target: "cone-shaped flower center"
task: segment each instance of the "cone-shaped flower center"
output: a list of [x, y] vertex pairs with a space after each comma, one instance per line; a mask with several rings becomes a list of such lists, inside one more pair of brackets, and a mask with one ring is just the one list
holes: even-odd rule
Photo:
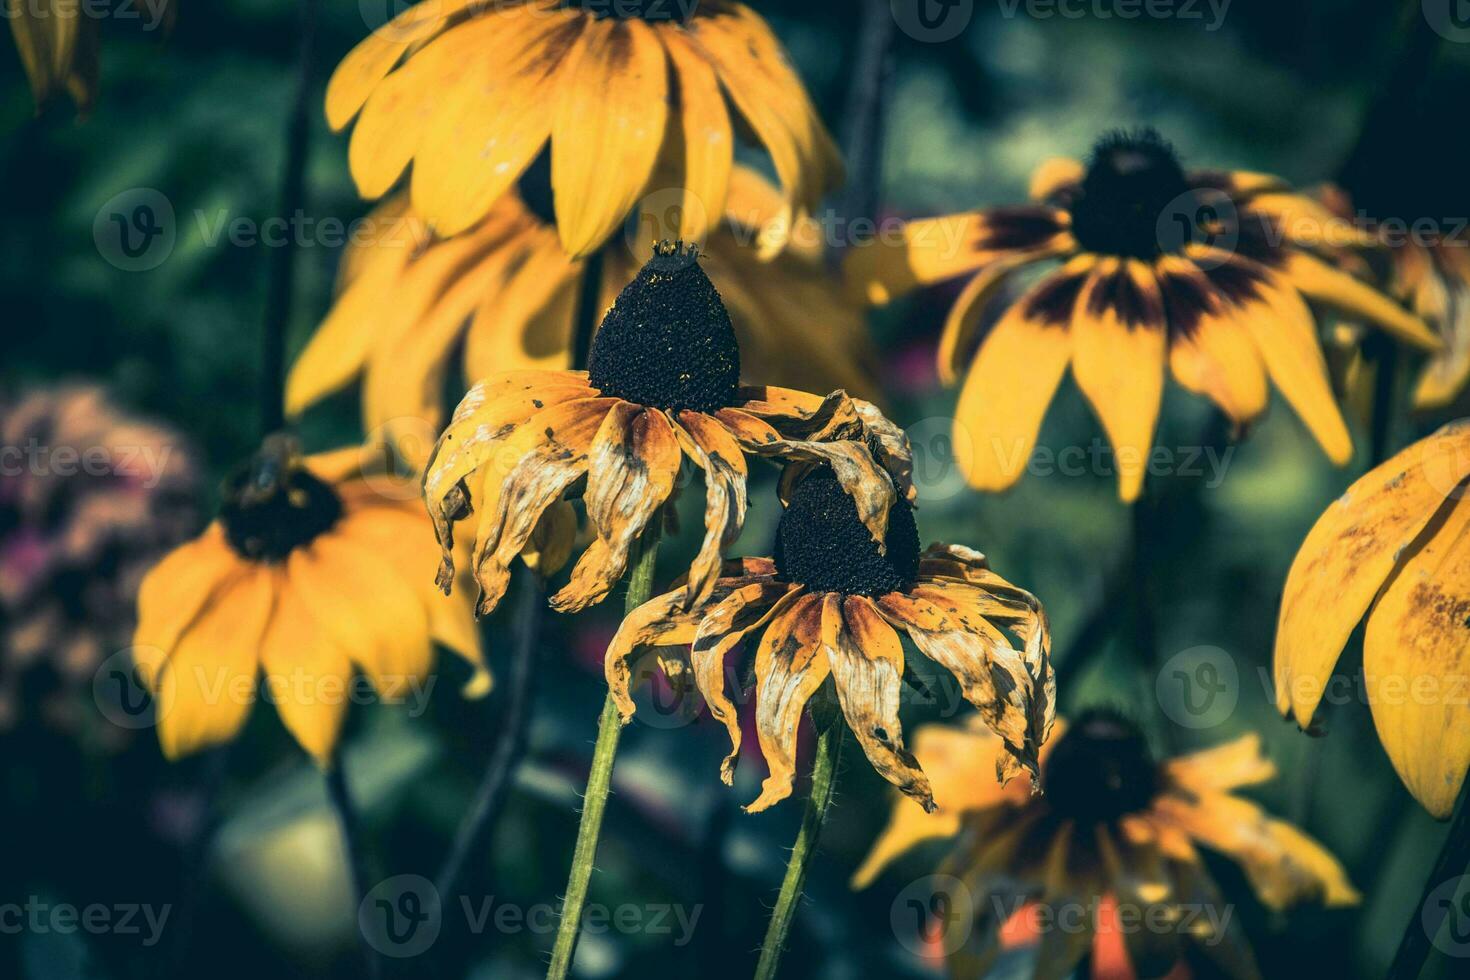
[[1128, 719], [1112, 711], [1092, 709], [1082, 713], [1056, 744], [1044, 766], [1043, 784], [1049, 803], [1063, 816], [1087, 824], [1112, 821], [1124, 815], [1147, 809], [1158, 790], [1158, 771], [1143, 733]]
[[890, 508], [885, 553], [881, 553], [868, 528], [860, 521], [854, 501], [828, 468], [814, 472], [800, 483], [779, 522], [774, 559], [782, 579], [806, 586], [811, 591], [876, 596], [908, 588], [917, 578], [920, 548], [918, 534], [910, 505], [901, 498]]
[[1197, 215], [1185, 175], [1172, 147], [1150, 128], [1134, 133], [1112, 133], [1102, 138], [1094, 148], [1078, 198], [1070, 206], [1073, 234], [1085, 251], [1150, 260], [1162, 253], [1169, 243], [1191, 241]]
[[709, 412], [736, 403], [740, 373], [740, 351], [727, 310], [710, 279], [699, 266], [697, 247], [666, 241], [655, 246], [654, 256], [621, 292], [596, 333], [589, 356], [590, 383], [604, 394], [648, 406]]
[[242, 557], [252, 561], [275, 562], [284, 559], [292, 550], [305, 545], [334, 526], [342, 513], [341, 500], [332, 488], [275, 446], [268, 444], [253, 460], [226, 481], [219, 518], [229, 545]]
[[651, 23], [684, 22], [690, 18], [703, 0], [563, 0], [563, 5], [582, 9], [600, 19], [610, 18], [621, 19], [640, 19]]

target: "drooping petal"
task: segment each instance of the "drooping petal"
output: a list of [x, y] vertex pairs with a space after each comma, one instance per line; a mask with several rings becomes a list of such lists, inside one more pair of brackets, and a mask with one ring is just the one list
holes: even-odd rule
[[1358, 480], [1320, 516], [1298, 552], [1285, 583], [1275, 645], [1274, 672], [1278, 708], [1304, 726], [1308, 725], [1324, 693], [1344, 644], [1397, 564], [1400, 554], [1426, 526], [1442, 503], [1470, 473], [1470, 423], [1455, 423], [1393, 457]]
[[1410, 792], [1436, 819], [1449, 819], [1470, 766], [1470, 636], [1470, 509], [1463, 484], [1436, 523], [1401, 559], [1368, 617], [1363, 649], [1363, 668], [1374, 723], [1387, 754]]
[[844, 717], [875, 771], [930, 813], [936, 808], [929, 782], [914, 756], [905, 747], [898, 712], [901, 694], [904, 659], [900, 640], [867, 597], [826, 594], [822, 614], [823, 645]]
[[606, 415], [593, 439], [585, 466], [588, 479], [585, 497], [588, 519], [598, 538], [574, 567], [570, 583], [550, 600], [553, 607], [562, 612], [575, 612], [604, 599], [626, 570], [631, 547], [670, 496], [679, 473], [682, 454], [672, 426], [662, 411], [619, 401]]
[[951, 386], [957, 382], [991, 303], [1001, 292], [1013, 273], [1028, 265], [1049, 257], [1045, 251], [1015, 253], [995, 260], [980, 269], [966, 285], [947, 314], [937, 351], [937, 372], [942, 385]]
[[1262, 901], [1278, 911], [1304, 901], [1317, 901], [1329, 906], [1356, 905], [1361, 898], [1340, 864], [1323, 846], [1286, 822], [1271, 818], [1256, 804], [1222, 793], [1202, 794], [1193, 800], [1167, 795], [1157, 798], [1153, 807], [1178, 820], [1198, 841], [1239, 861]]
[[432, 661], [427, 611], [420, 592], [374, 549], [339, 535], [323, 535], [306, 547], [290, 553], [285, 569], [289, 583], [334, 644], [358, 665], [378, 693], [385, 700], [401, 700], [428, 675]]
[[1349, 315], [1367, 320], [1386, 330], [1398, 340], [1426, 351], [1435, 351], [1441, 348], [1441, 342], [1421, 319], [1379, 291], [1307, 253], [1297, 250], [1288, 250], [1284, 274], [1288, 283], [1311, 300]]
[[256, 567], [234, 580], [228, 589], [219, 594], [182, 634], [156, 680], [155, 697], [158, 733], [163, 754], [171, 760], [232, 739], [243, 725], [256, 698], [260, 643], [271, 615], [275, 597], [274, 578], [268, 569]]
[[1166, 338], [1164, 307], [1156, 279], [1148, 266], [1136, 260], [1104, 260], [1093, 272], [1081, 294], [1072, 323], [1072, 366], [1074, 377], [1096, 413], [1114, 449], [1121, 498], [1126, 504], [1135, 501], [1141, 492], [1151, 452], [1162, 397]]
[[[1031, 742], [1033, 681], [1021, 655], [1010, 647], [1002, 634], [983, 620], [969, 619], [962, 621], [963, 612], [954, 606], [947, 610], [928, 598], [892, 593], [878, 598], [875, 603], [886, 619], [907, 633], [921, 652], [956, 676], [965, 698], [978, 708], [987, 725], [1004, 739], [1011, 757], [1033, 775], [1033, 783], [1039, 778], [1038, 747]], [[997, 759], [998, 777], [1010, 775], [1006, 758]]]
[[1268, 398], [1266, 374], [1248, 327], [1237, 319], [1238, 309], [1223, 302], [1216, 294], [1205, 274], [1191, 263], [1175, 256], [1164, 256], [1157, 262], [1157, 273], [1170, 333], [1169, 349], [1171, 373], [1188, 390], [1206, 396], [1239, 425], [1250, 424], [1265, 410]]
[[762, 628], [792, 602], [800, 591], [800, 586], [767, 581], [756, 582], [737, 588], [721, 601], [706, 607], [693, 640], [690, 658], [695, 684], [715, 720], [724, 725], [731, 742], [731, 750], [721, 762], [721, 780], [731, 786], [742, 739], [742, 733], [736, 708], [725, 692], [727, 655], [751, 632]]
[[1343, 466], [1352, 455], [1352, 441], [1333, 395], [1313, 316], [1299, 295], [1275, 273], [1248, 260], [1205, 249], [1190, 249], [1190, 257], [1200, 264], [1225, 305], [1228, 315], [1250, 333], [1267, 373], [1333, 462]]
[[679, 237], [686, 241], [702, 242], [711, 229], [718, 225], [725, 209], [733, 162], [733, 134], [728, 112], [714, 68], [688, 44], [681, 32], [669, 31], [660, 34], [677, 79], [679, 122], [683, 153], [683, 198]]
[[[597, 248], [622, 222], [636, 202], [654, 168], [663, 142], [668, 109], [665, 52], [652, 28], [638, 19], [611, 19], [589, 22], [576, 49], [572, 51], [557, 93], [552, 122], [552, 178], [558, 227], [563, 245], [572, 256], [584, 256]], [[546, 117], [546, 106], [533, 97], [531, 111]]]
[[691, 605], [699, 605], [707, 598], [720, 572], [722, 549], [734, 541], [743, 526], [748, 503], [746, 485], [748, 473], [740, 443], [718, 422], [706, 414], [683, 410], [678, 416], [680, 436], [686, 452], [704, 471], [706, 484], [705, 535], [700, 549], [690, 567], [688, 600]]
[[1080, 256], [1033, 287], [1010, 307], [981, 344], [965, 380], [955, 412], [954, 436], [959, 462], [970, 485], [980, 490], [1002, 490], [1011, 486], [1023, 476], [1046, 411], [1071, 359], [1072, 343], [1069, 326], [1077, 299], [1096, 259]]
[[299, 593], [291, 588], [287, 574], [275, 569], [270, 574], [277, 577], [277, 604], [260, 645], [260, 657], [267, 693], [286, 728], [322, 768], [330, 766], [348, 704], [354, 671], [348, 656], [336, 644]]
[[760, 812], [790, 795], [794, 781], [798, 730], [803, 708], [830, 674], [830, 665], [822, 643], [822, 595], [803, 593], [771, 622], [764, 633], [756, 655], [756, 724], [759, 743], [769, 770], [759, 797], [744, 809], [749, 813]]
[[411, 186], [415, 207], [441, 236], [453, 236], [474, 225], [500, 196], [508, 191], [554, 132], [554, 114], [546, 103], [547, 89], [559, 90], [576, 79], [574, 51], [580, 40], [594, 30], [585, 17], [570, 11], [536, 11], [514, 38], [497, 42], [507, 47], [502, 60], [475, 59], [471, 73], [442, 95], [416, 154]]
[[224, 590], [249, 569], [248, 564], [234, 553], [226, 542], [220, 524], [214, 523], [198, 538], [183, 545], [166, 555], [143, 579], [138, 592], [138, 616], [133, 639], [133, 662], [143, 684], [151, 688], [159, 670], [182, 636]]

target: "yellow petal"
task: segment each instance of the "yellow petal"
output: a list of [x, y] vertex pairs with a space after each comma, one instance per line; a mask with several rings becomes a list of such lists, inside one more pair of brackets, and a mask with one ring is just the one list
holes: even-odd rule
[[677, 77], [679, 122], [683, 153], [682, 207], [679, 237], [686, 241], [703, 242], [711, 228], [718, 226], [724, 213], [733, 160], [733, 135], [728, 113], [716, 74], [708, 62], [692, 49], [682, 33], [675, 31], [659, 32]]
[[1430, 352], [1441, 349], [1441, 342], [1420, 318], [1374, 288], [1304, 252], [1288, 249], [1286, 253], [1285, 277], [1290, 284], [1311, 300], [1352, 316], [1367, 320], [1387, 331], [1400, 341]]
[[[625, 220], [648, 181], [663, 142], [667, 115], [667, 82], [664, 50], [652, 28], [640, 21], [610, 19], [591, 23], [569, 59], [558, 88], [552, 125], [552, 180], [559, 230], [564, 248], [574, 256], [586, 255], [600, 246]], [[535, 112], [546, 118], [545, 105], [536, 105]]]
[[274, 704], [285, 727], [321, 767], [329, 767], [349, 702], [354, 671], [347, 655], [336, 646], [282, 571], [270, 572], [277, 577], [277, 606], [261, 643], [260, 654], [268, 699]]
[[[472, 227], [508, 191], [540, 151], [553, 128], [545, 94], [568, 76], [570, 54], [587, 18], [566, 10], [532, 11], [514, 23], [509, 35], [500, 34], [493, 43], [504, 46], [504, 54], [492, 61], [481, 58], [464, 78], [445, 92], [435, 94], [437, 104], [416, 156], [411, 185], [415, 206], [439, 234], [448, 238]], [[502, 18], [492, 17], [487, 20], [492, 25]]]
[[1095, 411], [1113, 447], [1119, 476], [1119, 498], [1131, 504], [1140, 494], [1148, 464], [1162, 398], [1166, 338], [1164, 312], [1157, 282], [1148, 266], [1131, 259], [1116, 265], [1105, 260], [1092, 274], [1079, 300], [1072, 323], [1072, 370], [1078, 384]]
[[821, 642], [822, 595], [806, 593], [796, 599], [770, 623], [762, 637], [756, 656], [756, 721], [758, 740], [769, 771], [758, 798], [745, 808], [748, 813], [760, 812], [790, 795], [795, 776], [798, 727], [806, 704], [829, 675], [830, 667]]
[[256, 698], [258, 657], [261, 640], [272, 612], [275, 580], [268, 568], [253, 567], [210, 602], [193, 624], [181, 636], [161, 674], [156, 702], [158, 735], [164, 755], [171, 760], [233, 739], [244, 723]]
[[1448, 495], [1470, 472], [1470, 425], [1457, 423], [1401, 452], [1359, 479], [1321, 515], [1296, 555], [1285, 584], [1277, 631], [1274, 667], [1278, 708], [1304, 726], [1310, 723], [1345, 642], [1396, 565], [1399, 553], [1413, 541]]
[[1085, 175], [1085, 168], [1082, 162], [1073, 158], [1053, 157], [1042, 162], [1031, 175], [1029, 187], [1029, 196], [1036, 201], [1047, 201], [1059, 192], [1080, 184]]
[[1236, 423], [1247, 424], [1264, 412], [1268, 399], [1266, 373], [1248, 327], [1240, 321], [1240, 311], [1218, 299], [1204, 274], [1189, 262], [1167, 255], [1156, 266], [1170, 331], [1170, 368], [1176, 380], [1186, 389], [1209, 398]]
[[1023, 253], [994, 261], [978, 271], [965, 287], [948, 313], [938, 346], [937, 361], [939, 379], [946, 387], [955, 384], [963, 367], [962, 360], [968, 353], [990, 304], [1006, 284], [1011, 274], [1024, 266], [1048, 257], [1045, 253]]
[[134, 662], [143, 683], [152, 689], [159, 669], [186, 630], [196, 621], [214, 598], [249, 569], [248, 564], [234, 553], [225, 541], [222, 527], [215, 522], [198, 538], [179, 547], [165, 556], [145, 576], [139, 588], [137, 624], [134, 633]]
[[1450, 818], [1470, 764], [1470, 643], [1470, 504], [1461, 499], [1446, 504], [1450, 513], [1435, 518], [1436, 527], [1423, 533], [1428, 538], [1398, 566], [1368, 617], [1363, 654], [1363, 669], [1375, 726], [1394, 767], [1414, 797], [1438, 820]]
[[1012, 305], [982, 342], [967, 376], [955, 411], [954, 444], [960, 465], [972, 487], [994, 491], [1008, 488], [1023, 476], [1047, 409], [1063, 377], [1072, 354], [1070, 324], [1075, 304], [1094, 261], [1091, 257], [1079, 257], [1032, 288]]

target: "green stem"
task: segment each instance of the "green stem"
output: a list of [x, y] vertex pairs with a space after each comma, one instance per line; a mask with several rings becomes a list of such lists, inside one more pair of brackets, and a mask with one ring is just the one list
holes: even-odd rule
[[[355, 922], [370, 874], [360, 819], [346, 782], [340, 751], [332, 760], [325, 777], [328, 800], [338, 820], [348, 861], [347, 868], [351, 893], [353, 918]], [[381, 976], [381, 962], [376, 952], [367, 942], [361, 929], [357, 929], [366, 970], [365, 976], [373, 980]]]
[[839, 763], [844, 729], [838, 718], [827, 719], [825, 724], [818, 718], [819, 737], [812, 773], [812, 784], [801, 826], [790, 856], [785, 876], [767, 929], [755, 975], [756, 980], [771, 980], [776, 976], [791, 926], [804, 889], [806, 877], [817, 849], [833, 792], [836, 771]]
[[[562, 980], [568, 975], [575, 955], [583, 909], [586, 899], [611, 782], [614, 761], [622, 726], [614, 700], [609, 693], [602, 709], [574, 852], [558, 930], [547, 975], [548, 980]], [[633, 559], [633, 570], [629, 578], [624, 612], [631, 612], [652, 597], [655, 564], [661, 518], [656, 516], [643, 536]]]
[[1387, 975], [1387, 980], [1416, 980], [1422, 970], [1429, 953], [1429, 946], [1443, 925], [1450, 902], [1441, 900], [1431, 906], [1431, 895], [1445, 883], [1463, 874], [1470, 863], [1470, 793], [1470, 780], [1463, 786], [1454, 816], [1434, 867], [1425, 885], [1419, 901], [1413, 906], [1410, 919]]

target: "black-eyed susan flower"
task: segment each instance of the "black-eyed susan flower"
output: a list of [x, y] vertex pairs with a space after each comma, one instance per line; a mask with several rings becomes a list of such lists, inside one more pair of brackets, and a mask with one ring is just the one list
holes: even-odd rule
[[683, 175], [676, 183], [697, 205], [685, 209], [684, 238], [702, 240], [708, 221], [723, 214], [737, 128], [748, 127], [769, 154], [781, 183], [785, 207], [768, 229], [773, 247], [783, 239], [793, 216], [812, 207], [841, 177], [841, 159], [773, 32], [757, 14], [734, 0], [667, 3], [660, 0], [427, 0], [410, 8], [361, 43], [340, 64], [327, 88], [327, 120], [338, 130], [356, 118], [349, 163], [360, 192], [369, 199], [387, 193], [411, 161], [413, 206], [444, 237], [473, 227], [549, 143], [558, 232], [567, 251], [580, 257], [596, 249], [627, 216], [661, 163]]
[[688, 663], [696, 686], [714, 718], [724, 724], [733, 745], [721, 768], [722, 780], [730, 784], [742, 740], [736, 709], [726, 691], [727, 658], [748, 637], [760, 635], [754, 661], [757, 734], [770, 773], [748, 812], [761, 811], [791, 794], [795, 770], [798, 727], [806, 705], [830, 681], [845, 720], [877, 772], [928, 811], [935, 807], [929, 780], [905, 747], [898, 713], [905, 660], [899, 633], [958, 679], [963, 693], [1007, 749], [993, 758], [996, 778], [1003, 782], [1021, 770], [1037, 771], [1038, 753], [1051, 729], [1055, 696], [1047, 618], [1037, 599], [993, 573], [982, 554], [960, 546], [934, 544], [922, 552], [911, 506], [902, 498], [893, 503], [882, 550], [859, 518], [853, 501], [830, 472], [818, 468], [796, 483], [780, 522], [774, 557], [732, 561], [715, 584], [707, 605], [690, 610], [688, 584], [656, 598], [628, 614], [606, 654], [605, 669], [610, 689], [625, 723], [636, 710], [629, 694], [632, 657], [645, 648], [689, 645]]
[[852, 881], [865, 888], [889, 865], [921, 841], [951, 837], [955, 843], [941, 869], [966, 887], [976, 920], [955, 925], [968, 931], [967, 944], [948, 959], [954, 974], [983, 977], [1002, 950], [1004, 927], [1045, 908], [1034, 977], [1065, 977], [1104, 937], [1097, 918], [1102, 907], [1126, 912], [1134, 927], [1121, 929], [1133, 975], [1161, 976], [1193, 949], [1230, 977], [1258, 977], [1253, 958], [1200, 856], [1199, 845], [1238, 863], [1263, 903], [1275, 910], [1308, 901], [1333, 906], [1354, 905], [1360, 899], [1337, 860], [1317, 842], [1235, 792], [1274, 778], [1275, 770], [1253, 733], [1215, 747], [1161, 761], [1154, 758], [1142, 732], [1121, 714], [1089, 709], [1069, 724], [1059, 720], [1055, 737], [1042, 749], [1040, 795], [1026, 795], [1023, 786], [1000, 789], [983, 778], [991, 760], [1003, 754], [1002, 741], [973, 723], [968, 729], [933, 725], [919, 730], [915, 753], [934, 778], [939, 813], [929, 817], [897, 801], [889, 823]]
[[[1360, 222], [1383, 246], [1376, 253], [1365, 256], [1347, 252], [1344, 264], [1378, 286], [1423, 319], [1441, 340], [1443, 347], [1426, 361], [1414, 388], [1413, 405], [1426, 411], [1451, 405], [1470, 381], [1470, 237], [1463, 227], [1422, 220], [1373, 218], [1355, 208], [1354, 200], [1341, 188], [1327, 187], [1322, 194], [1324, 202], [1337, 216]], [[1363, 332], [1358, 323], [1344, 323], [1346, 338], [1356, 346]]]
[[[1211, 398], [1238, 426], [1248, 425], [1266, 409], [1268, 376], [1336, 464], [1347, 462], [1352, 441], [1333, 397], [1310, 303], [1323, 304], [1376, 325], [1407, 342], [1431, 351], [1440, 344], [1420, 318], [1313, 253], [1354, 230], [1274, 177], [1249, 172], [1185, 171], [1171, 147], [1151, 130], [1105, 136], [1087, 161], [1050, 160], [1032, 175], [1033, 204], [909, 222], [900, 238], [853, 249], [848, 272], [876, 303], [921, 285], [973, 275], [949, 315], [940, 343], [939, 372], [948, 384], [965, 374], [955, 418], [956, 438], [975, 450], [959, 459], [972, 486], [993, 491], [1010, 487], [1023, 473], [1047, 408], [1069, 366], [1116, 451], [1122, 499], [1132, 501], [1140, 493], [1158, 417], [1166, 367], [1184, 388]], [[1013, 274], [1041, 262], [1061, 262], [1006, 308], [992, 329], [979, 338], [983, 315]]]
[[[574, 326], [585, 263], [567, 256], [557, 238], [544, 181], [526, 179], [518, 190], [499, 197], [481, 223], [451, 240], [434, 240], [403, 194], [390, 199], [365, 220], [343, 260], [340, 297], [291, 370], [286, 393], [288, 414], [297, 415], [325, 396], [360, 378], [364, 425], [391, 441], [401, 456], [421, 467], [433, 440], [422, 435], [443, 428], [442, 393], [449, 373], [462, 373], [465, 383], [514, 369], [563, 370], [571, 368]], [[861, 307], [838, 289], [821, 252], [809, 220], [798, 227], [801, 239], [774, 259], [762, 263], [751, 244], [759, 225], [782, 206], [777, 189], [745, 167], [732, 172], [725, 223], [711, 231], [703, 250], [705, 268], [731, 314], [746, 376], [805, 390], [843, 389], [866, 398], [877, 389], [870, 370], [871, 348]], [[598, 310], [607, 309], [649, 254], [634, 258], [628, 249], [613, 246], [605, 250]], [[811, 310], [822, 310], [821, 329], [812, 329]]]
[[1407, 448], [1358, 480], [1319, 518], [1295, 558], [1284, 589], [1275, 650], [1275, 681], [1278, 709], [1304, 727], [1311, 725], [1343, 647], [1364, 616], [1363, 675], [1373, 720], [1389, 758], [1409, 791], [1437, 819], [1449, 818], [1470, 765], [1470, 641], [1470, 503], [1465, 498], [1470, 479], [1470, 425], [1462, 420]]
[[594, 539], [575, 564], [569, 584], [551, 598], [555, 608], [573, 612], [603, 599], [625, 572], [631, 547], [675, 492], [677, 476], [686, 455], [704, 472], [706, 487], [705, 538], [690, 570], [689, 601], [694, 605], [714, 589], [724, 548], [740, 531], [746, 514], [747, 455], [834, 465], [860, 508], [871, 534], [880, 541], [895, 495], [912, 493], [906, 439], [873, 406], [838, 391], [823, 397], [786, 388], [740, 386], [741, 351], [720, 295], [699, 264], [697, 248], [665, 241], [611, 306], [594, 338], [587, 371], [523, 370], [494, 374], [468, 390], [438, 442], [425, 472], [424, 496], [443, 550], [439, 584], [449, 590], [455, 573], [454, 525], [478, 514], [471, 566], [481, 592], [478, 608], [483, 614], [497, 605], [508, 584], [510, 561], [523, 550], [541, 515], [580, 485]]
[[381, 698], [398, 699], [409, 695], [431, 672], [435, 640], [462, 656], [474, 670], [465, 693], [481, 695], [490, 687], [470, 604], [437, 595], [431, 578], [438, 558], [411, 480], [363, 469], [358, 448], [301, 458], [288, 441], [274, 436], [258, 456], [227, 483], [219, 518], [198, 538], [169, 553], [142, 582], [133, 652], [137, 673], [156, 698], [158, 735], [164, 752], [171, 759], [232, 739], [242, 727], [262, 686], [292, 736], [324, 767], [331, 762], [356, 674], [360, 671]]

